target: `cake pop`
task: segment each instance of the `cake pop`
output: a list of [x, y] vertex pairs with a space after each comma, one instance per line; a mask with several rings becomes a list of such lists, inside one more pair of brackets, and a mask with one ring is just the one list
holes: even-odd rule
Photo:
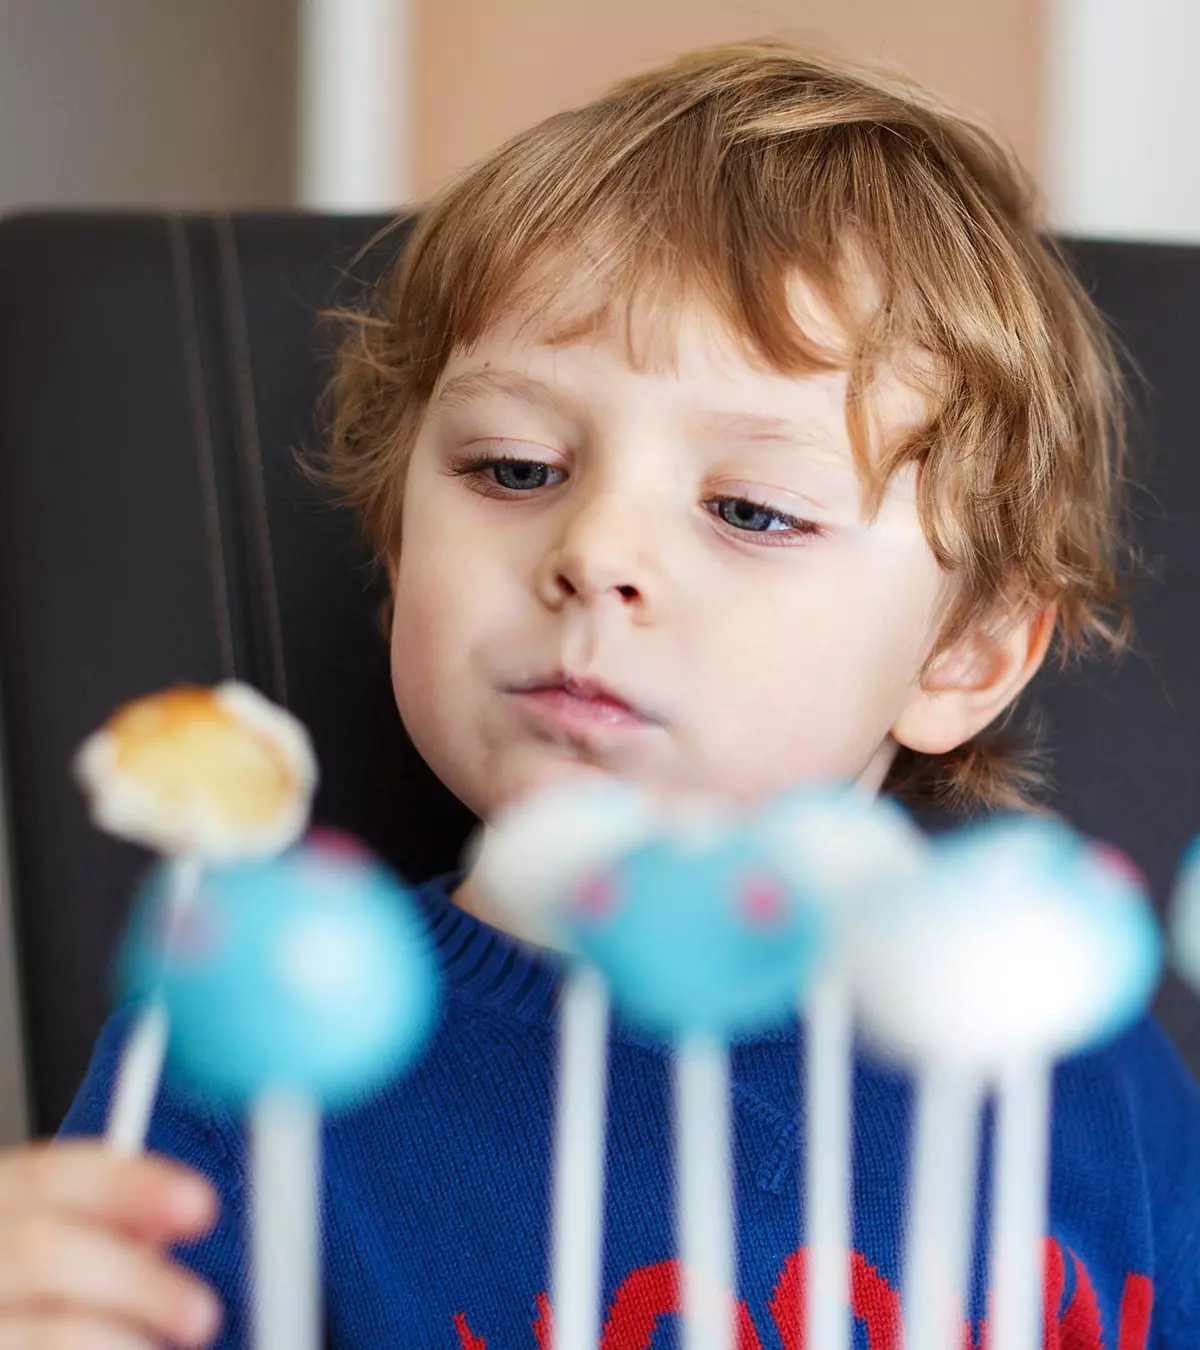
[[626, 1017], [676, 1044], [677, 1221], [684, 1278], [685, 1338], [690, 1350], [725, 1350], [734, 1343], [734, 1267], [727, 1044], [786, 1020], [794, 1012], [798, 992], [815, 965], [824, 943], [824, 918], [818, 909], [804, 903], [749, 827], [701, 814], [677, 823], [672, 832], [646, 842], [575, 886], [566, 914], [575, 945], [603, 974]]
[[79, 747], [74, 764], [75, 775], [87, 795], [92, 818], [97, 827], [173, 858], [198, 858], [207, 862], [269, 856], [289, 846], [304, 830], [317, 771], [308, 735], [299, 721], [246, 684], [230, 680], [214, 687], [178, 686], [126, 703]]
[[316, 1350], [320, 1343], [318, 1207], [320, 1113], [354, 1106], [400, 1074], [421, 1051], [435, 1027], [439, 980], [428, 937], [409, 893], [367, 854], [326, 844], [299, 846], [281, 857], [212, 868], [181, 921], [164, 923], [161, 869], [152, 879], [131, 921], [121, 959], [122, 983], [135, 998], [155, 987], [171, 1027], [167, 1072], [213, 1100], [251, 1112], [255, 1345], [261, 1350]]
[[503, 915], [508, 927], [526, 939], [542, 945], [562, 948], [569, 936], [560, 916], [572, 886], [581, 878], [651, 836], [667, 809], [635, 786], [611, 780], [552, 786], [526, 795], [501, 809], [472, 839], [465, 863], [473, 881]]
[[[600, 1288], [609, 1005], [607, 986], [594, 967], [574, 962], [565, 977], [560, 1005], [551, 1243], [551, 1281], [557, 1350], [593, 1350], [599, 1339]], [[601, 783], [552, 788], [529, 795], [504, 810], [472, 842], [469, 861], [472, 879], [514, 932], [543, 945], [564, 947], [570, 939], [561, 914], [574, 885], [593, 869], [602, 867], [651, 835], [659, 810], [643, 792], [615, 780]]]
[[811, 986], [806, 1005], [805, 1088], [807, 1124], [803, 1173], [806, 1187], [806, 1270], [804, 1319], [809, 1344], [830, 1350], [846, 1348], [851, 1334], [850, 1299], [853, 996], [845, 956], [862, 901], [873, 891], [884, 892], [918, 875], [928, 859], [926, 839], [895, 802], [872, 797], [854, 788], [816, 786], [793, 791], [767, 809], [758, 832], [775, 862], [812, 903], [824, 907], [829, 923], [829, 952]]
[[[928, 872], [892, 893], [875, 895], [852, 945], [853, 972], [865, 1026], [877, 1047], [918, 1073], [914, 1198], [907, 1247], [908, 1343], [916, 1350], [956, 1350], [970, 1241], [979, 1110], [986, 1087], [995, 1086], [998, 1099], [996, 1187], [992, 1243], [995, 1309], [990, 1343], [995, 1350], [1030, 1350], [1040, 1338], [1040, 1255], [1046, 1205], [1050, 1077], [1054, 1059], [1114, 1036], [1143, 1010], [1157, 980], [1160, 957], [1156, 924], [1135, 870], [1115, 852], [1092, 845], [1066, 827], [1042, 818], [1011, 819], [969, 829], [938, 846]], [[944, 1296], [947, 1282], [960, 1306]]]
[[[127, 703], [83, 743], [74, 759], [74, 774], [86, 794], [92, 819], [97, 827], [155, 850], [170, 859], [169, 876], [161, 889], [167, 924], [183, 920], [207, 863], [268, 856], [289, 846], [304, 830], [318, 772], [307, 733], [297, 720], [246, 685], [228, 681], [211, 689], [182, 685]], [[122, 1055], [106, 1134], [113, 1150], [128, 1154], [141, 1149], [158, 1086], [168, 1031], [163, 1005], [151, 989]]]
[[1176, 967], [1195, 989], [1200, 993], [1200, 836], [1192, 842], [1181, 861], [1172, 907], [1171, 936], [1173, 961]]

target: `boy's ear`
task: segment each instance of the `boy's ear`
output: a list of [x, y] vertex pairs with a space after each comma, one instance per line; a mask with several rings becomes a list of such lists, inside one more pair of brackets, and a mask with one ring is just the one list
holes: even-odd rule
[[901, 745], [919, 753], [944, 754], [967, 742], [997, 717], [1018, 696], [1042, 664], [1052, 636], [1057, 613], [1053, 603], [1017, 619], [1007, 618], [1001, 626], [978, 624], [933, 658], [925, 672], [918, 691], [892, 729], [892, 737]]

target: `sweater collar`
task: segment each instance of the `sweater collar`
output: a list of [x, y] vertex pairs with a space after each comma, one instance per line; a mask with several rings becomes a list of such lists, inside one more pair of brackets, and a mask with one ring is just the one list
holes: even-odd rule
[[553, 1018], [560, 987], [569, 962], [561, 953], [528, 944], [460, 909], [449, 896], [463, 879], [461, 871], [437, 876], [419, 888], [415, 895], [423, 911], [443, 969], [448, 988], [472, 1002], [485, 1004], [522, 1020], [547, 1023]]
[[[522, 941], [460, 909], [450, 897], [463, 878], [461, 871], [437, 876], [419, 888], [415, 895], [423, 910], [440, 960], [448, 990], [472, 1003], [525, 1022], [553, 1023], [562, 985], [571, 963], [563, 953]], [[616, 1013], [610, 1027], [610, 1040], [667, 1053], [672, 1047], [659, 1037], [640, 1028]], [[795, 1041], [798, 1029], [795, 1018], [779, 1027], [759, 1034], [744, 1045]]]

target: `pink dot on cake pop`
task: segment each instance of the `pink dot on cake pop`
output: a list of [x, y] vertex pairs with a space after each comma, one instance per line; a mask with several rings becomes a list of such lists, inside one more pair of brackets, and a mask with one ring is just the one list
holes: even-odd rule
[[353, 835], [337, 829], [322, 826], [311, 828], [306, 837], [306, 844], [319, 851], [322, 857], [334, 861], [359, 862], [370, 861], [371, 855]]
[[1142, 891], [1148, 890], [1148, 883], [1143, 873], [1126, 853], [1110, 844], [1101, 842], [1091, 844], [1088, 848], [1093, 859], [1117, 878]]
[[611, 873], [603, 872], [586, 878], [578, 887], [575, 893], [573, 907], [579, 915], [593, 921], [600, 921], [607, 917], [616, 907], [619, 891], [617, 880]]
[[772, 878], [760, 875], [747, 877], [738, 889], [737, 897], [739, 912], [747, 924], [755, 928], [768, 928], [781, 922], [786, 912], [786, 901], [782, 886]]
[[182, 965], [199, 966], [215, 954], [219, 946], [220, 936], [218, 924], [214, 915], [200, 905], [191, 905], [181, 908], [163, 906], [156, 918], [164, 950]]

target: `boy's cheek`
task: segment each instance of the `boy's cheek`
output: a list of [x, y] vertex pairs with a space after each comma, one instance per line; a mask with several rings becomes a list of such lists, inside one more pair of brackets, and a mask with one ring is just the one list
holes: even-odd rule
[[431, 672], [420, 640], [410, 641], [401, 624], [394, 623], [391, 650], [391, 680], [394, 699], [403, 724], [420, 752], [425, 753], [421, 743], [425, 738], [423, 730], [433, 718], [436, 711], [436, 702], [431, 696], [432, 689]]
[[445, 664], [443, 649], [448, 639], [446, 622], [438, 612], [444, 609], [434, 588], [423, 585], [408, 566], [400, 566], [394, 591], [390, 652], [392, 685], [398, 708], [411, 733], [417, 723], [424, 723], [436, 710], [439, 672]]
[[738, 632], [725, 631], [694, 666], [688, 683], [690, 720], [708, 774], [730, 774], [729, 787], [741, 796], [764, 795], [805, 779], [858, 777], [869, 765], [913, 695], [924, 639], [921, 597], [913, 595], [911, 607], [893, 593], [864, 594], [839, 588], [838, 593], [808, 596], [809, 603], [772, 616], [739, 615]]

